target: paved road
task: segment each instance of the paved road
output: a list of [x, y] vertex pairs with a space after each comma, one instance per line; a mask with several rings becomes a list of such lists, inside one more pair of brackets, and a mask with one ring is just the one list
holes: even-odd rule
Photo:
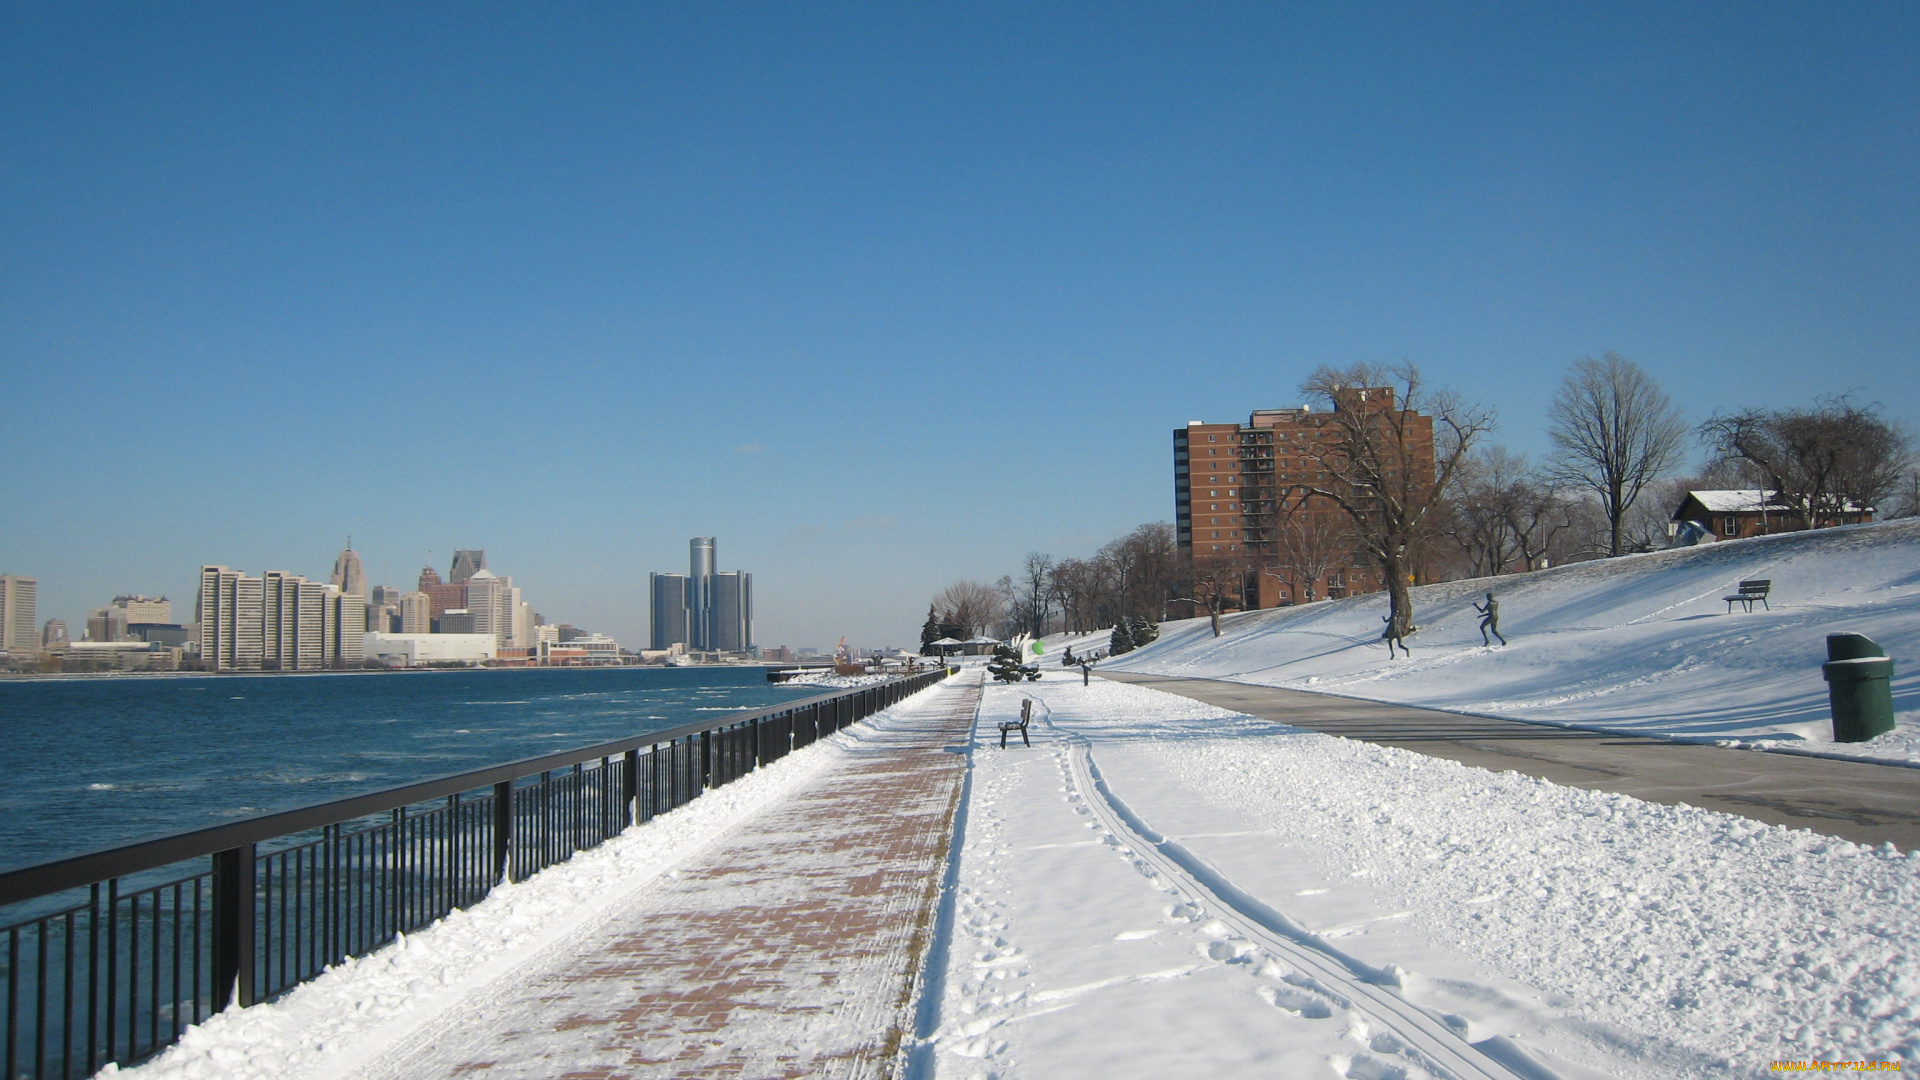
[[1498, 771], [1508, 769], [1571, 786], [1622, 793], [1665, 804], [1685, 803], [1870, 844], [1892, 841], [1903, 851], [1920, 847], [1920, 769], [1721, 748], [1573, 730], [1217, 680], [1180, 678], [1109, 671], [1098, 674], [1111, 680], [1150, 687], [1290, 725], [1406, 749]]

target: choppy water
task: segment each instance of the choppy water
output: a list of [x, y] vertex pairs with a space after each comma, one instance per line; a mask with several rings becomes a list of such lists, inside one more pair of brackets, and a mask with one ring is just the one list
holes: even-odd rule
[[224, 676], [0, 681], [0, 868], [17, 866], [493, 764], [717, 718], [722, 714], [817, 695], [819, 688], [769, 685], [761, 668], [627, 668], [591, 670], [480, 670], [298, 676]]

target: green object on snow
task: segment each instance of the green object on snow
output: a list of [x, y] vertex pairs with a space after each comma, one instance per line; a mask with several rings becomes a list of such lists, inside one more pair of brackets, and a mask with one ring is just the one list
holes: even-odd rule
[[1823, 676], [1828, 683], [1835, 742], [1864, 742], [1894, 729], [1894, 712], [1891, 692], [1892, 662], [1878, 644], [1858, 633], [1836, 633], [1827, 637], [1829, 661], [1822, 666]]

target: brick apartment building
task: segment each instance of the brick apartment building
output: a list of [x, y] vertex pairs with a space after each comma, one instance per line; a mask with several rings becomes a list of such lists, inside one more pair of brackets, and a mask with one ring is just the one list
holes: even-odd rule
[[[1350, 519], [1329, 497], [1304, 495], [1304, 486], [1332, 489], [1340, 482], [1325, 467], [1327, 449], [1339, 441], [1344, 431], [1335, 414], [1306, 407], [1253, 411], [1246, 425], [1193, 422], [1173, 433], [1177, 540], [1181, 555], [1191, 557], [1197, 566], [1236, 566], [1245, 574], [1240, 608], [1271, 607], [1378, 591], [1384, 587], [1379, 570], [1350, 540]], [[1432, 418], [1403, 411], [1394, 416], [1405, 447], [1405, 468], [1431, 485], [1434, 474]], [[1340, 395], [1335, 410], [1393, 411], [1393, 388], [1356, 388]], [[1318, 563], [1319, 574], [1301, 573], [1301, 566]]]

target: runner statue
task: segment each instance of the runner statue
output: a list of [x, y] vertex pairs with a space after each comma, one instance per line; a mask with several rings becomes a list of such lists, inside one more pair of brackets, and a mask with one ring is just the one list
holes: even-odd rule
[[1473, 604], [1474, 610], [1481, 613], [1482, 617], [1479, 626], [1483, 636], [1483, 646], [1490, 647], [1492, 642], [1488, 637], [1489, 632], [1500, 641], [1501, 646], [1507, 645], [1507, 641], [1500, 633], [1498, 625], [1499, 611], [1498, 603], [1493, 592], [1488, 591], [1485, 604]]
[[1388, 643], [1390, 659], [1394, 656], [1395, 644], [1410, 658], [1411, 652], [1404, 639], [1417, 631], [1404, 617], [1398, 618], [1391, 614], [1382, 618], [1385, 625], [1381, 638]]

